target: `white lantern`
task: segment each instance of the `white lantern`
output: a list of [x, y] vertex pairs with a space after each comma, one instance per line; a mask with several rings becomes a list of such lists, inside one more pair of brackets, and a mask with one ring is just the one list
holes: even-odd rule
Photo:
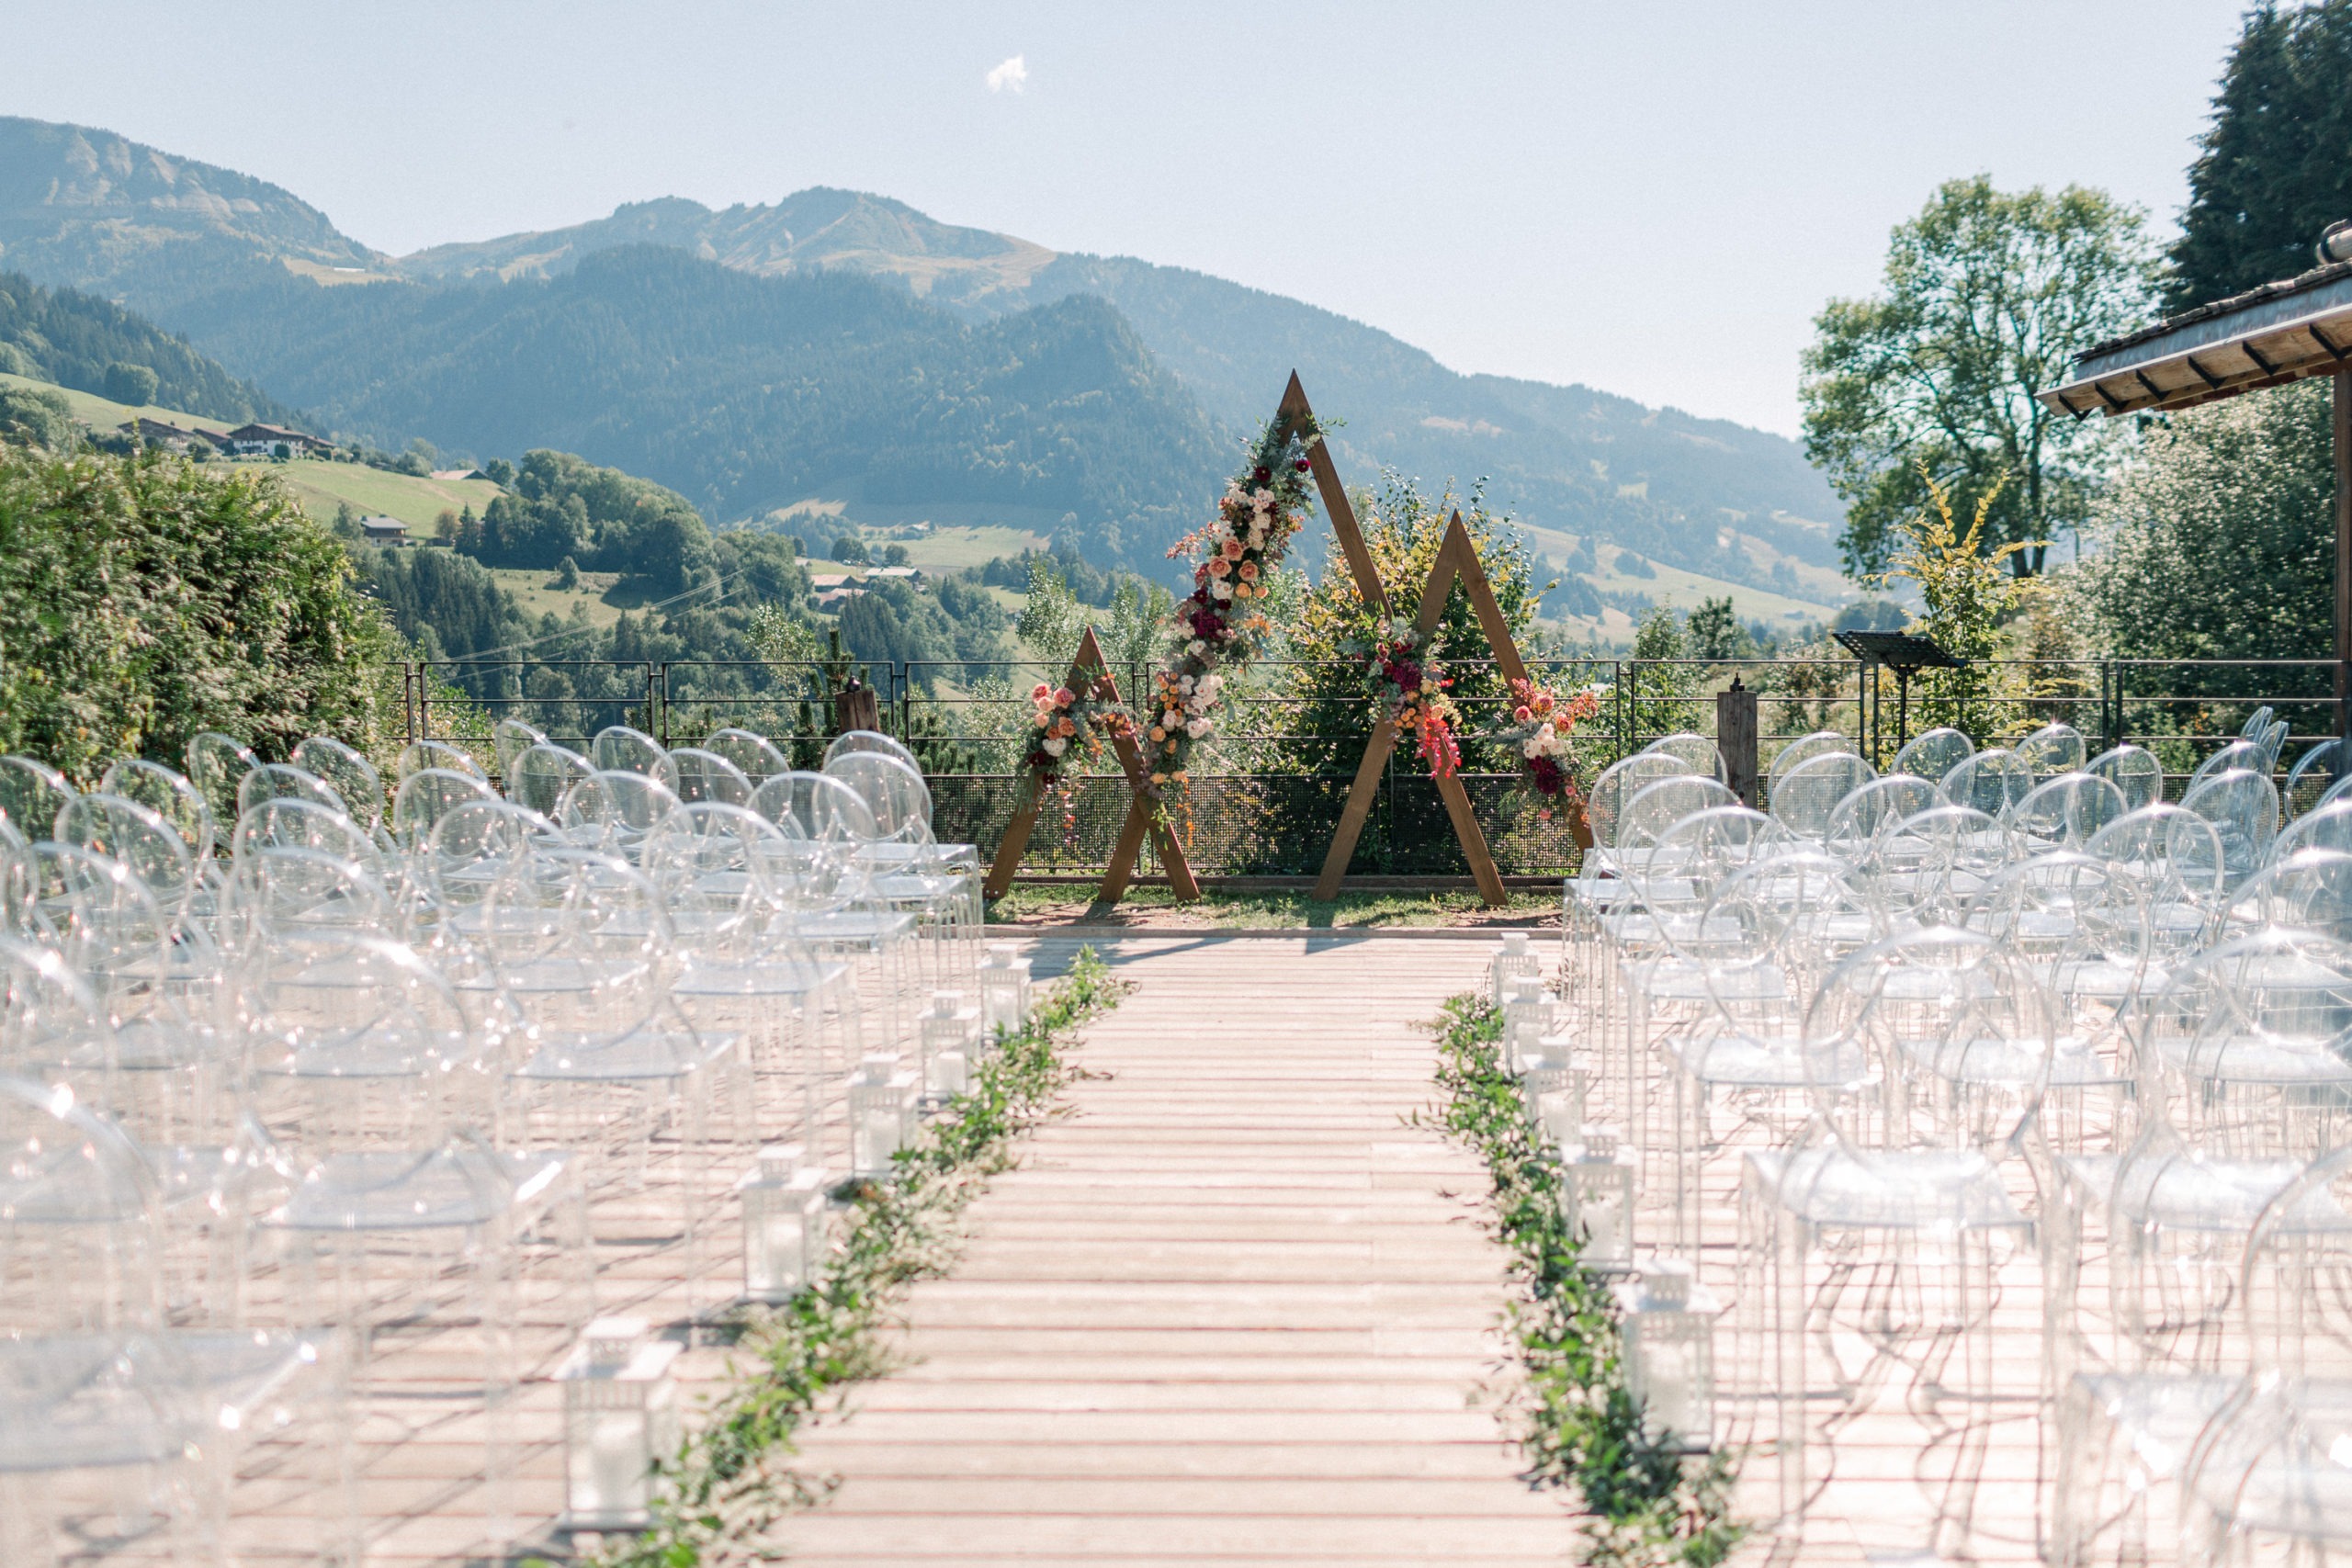
[[1010, 942], [989, 943], [988, 953], [978, 966], [984, 1045], [1019, 1030], [1024, 1025], [1031, 1005], [1030, 960], [1019, 956], [1016, 945]]
[[1581, 1238], [1580, 1262], [1587, 1268], [1608, 1272], [1624, 1271], [1632, 1268], [1634, 1173], [1632, 1162], [1621, 1154], [1613, 1129], [1589, 1124], [1582, 1128], [1578, 1143], [1566, 1148], [1561, 1168], [1560, 1207], [1571, 1235]]
[[755, 1168], [740, 1182], [743, 1231], [745, 1300], [768, 1304], [780, 1304], [816, 1280], [829, 1248], [827, 1173], [820, 1168], [801, 1166], [802, 1145], [782, 1144], [761, 1148]]
[[933, 992], [932, 1010], [920, 1020], [925, 1100], [941, 1104], [963, 1092], [967, 1086], [970, 1060], [978, 1041], [982, 1017], [980, 1010], [965, 1006], [962, 990], [945, 989]]
[[1629, 1393], [1642, 1409], [1645, 1434], [1652, 1442], [1690, 1451], [1702, 1451], [1712, 1445], [1713, 1409], [1713, 1331], [1721, 1305], [1695, 1279], [1690, 1264], [1677, 1259], [1655, 1258], [1642, 1268], [1639, 1282], [1616, 1286]]
[[1538, 976], [1520, 976], [1506, 980], [1502, 1010], [1503, 1021], [1502, 1058], [1506, 1070], [1515, 1075], [1540, 1040], [1554, 1030], [1555, 1001]]
[[609, 1532], [646, 1529], [656, 1495], [655, 1461], [673, 1457], [681, 1436], [673, 1362], [683, 1347], [673, 1341], [648, 1339], [645, 1318], [612, 1317], [592, 1321], [580, 1342], [554, 1375], [564, 1386], [566, 1510], [560, 1526], [568, 1530]]
[[1540, 978], [1540, 959], [1532, 950], [1527, 931], [1515, 931], [1504, 933], [1498, 948], [1489, 959], [1490, 1003], [1499, 1008], [1505, 1000], [1505, 985], [1510, 979], [1524, 976]]
[[890, 1175], [897, 1152], [913, 1142], [919, 1088], [914, 1073], [901, 1070], [898, 1055], [892, 1054], [867, 1055], [851, 1076], [848, 1089], [852, 1173], [862, 1178]]
[[1550, 1036], [1524, 1061], [1519, 1079], [1531, 1129], [1539, 1142], [1546, 1145], [1567, 1145], [1576, 1143], [1585, 1120], [1588, 1074], [1568, 1065], [1568, 1057], [1557, 1036]]

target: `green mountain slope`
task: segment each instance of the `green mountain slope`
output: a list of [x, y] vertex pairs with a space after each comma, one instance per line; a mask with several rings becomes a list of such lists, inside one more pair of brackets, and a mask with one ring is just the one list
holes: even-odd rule
[[1194, 401], [1151, 358], [1117, 313], [1096, 298], [1076, 298], [969, 325], [888, 283], [841, 270], [763, 278], [654, 245], [596, 253], [560, 276], [507, 283], [323, 288], [290, 276], [266, 277], [182, 308], [190, 331], [340, 429], [384, 441], [414, 433], [449, 448], [494, 453], [553, 446], [669, 484], [717, 517], [756, 516], [815, 495], [842, 495], [878, 508], [981, 509], [1001, 521], [1072, 529], [1101, 559], [1147, 566], [1165, 549], [1217, 481], [1227, 457]]
[[19, 274], [0, 272], [0, 370], [92, 394], [107, 394], [111, 367], [129, 365], [153, 370], [156, 384], [146, 401], [234, 424], [258, 419], [273, 423], [300, 423], [294, 414], [249, 383], [236, 378], [182, 339], [107, 301], [70, 289], [47, 290]]
[[[1369, 482], [1386, 465], [1433, 481], [1488, 479], [1493, 499], [1543, 529], [1623, 545], [1674, 566], [1765, 590], [1833, 562], [1838, 502], [1792, 441], [1593, 390], [1454, 372], [1388, 333], [1290, 299], [1133, 258], [1059, 254], [1011, 236], [939, 223], [888, 198], [823, 188], [718, 212], [680, 197], [633, 204], [593, 222], [384, 258], [335, 232], [323, 216], [277, 186], [73, 127], [0, 119], [0, 263], [106, 293], [153, 313], [233, 368], [346, 428], [394, 446], [413, 434], [482, 454], [551, 444], [657, 477], [723, 516], [828, 496], [934, 506], [941, 520], [1052, 525], [1067, 515], [1104, 559], [1134, 558], [1145, 516], [1198, 512], [1206, 423], [1230, 434], [1255, 426], [1296, 367], [1322, 412], [1346, 421], [1338, 443], [1350, 475]], [[797, 306], [750, 308], [770, 337], [702, 342], [676, 310], [747, 308], [709, 282], [596, 259], [650, 246], [778, 286], [863, 272], [899, 286], [901, 301], [939, 308], [919, 330], [868, 299], [807, 294]], [[821, 299], [845, 312], [831, 333], [775, 321]], [[1116, 307], [1091, 314], [1035, 313], [1084, 296]], [[1040, 381], [1025, 355], [1077, 378]], [[555, 406], [529, 412], [507, 401], [517, 393]], [[938, 310], [970, 329], [952, 336]]]

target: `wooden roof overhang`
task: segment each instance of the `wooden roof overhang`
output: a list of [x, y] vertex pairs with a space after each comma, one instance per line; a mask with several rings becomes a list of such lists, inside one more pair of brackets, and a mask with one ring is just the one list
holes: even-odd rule
[[2338, 263], [2202, 307], [2093, 349], [2076, 358], [2071, 381], [2036, 395], [2047, 407], [2076, 417], [2177, 410], [2314, 376], [2352, 369], [2352, 263]]

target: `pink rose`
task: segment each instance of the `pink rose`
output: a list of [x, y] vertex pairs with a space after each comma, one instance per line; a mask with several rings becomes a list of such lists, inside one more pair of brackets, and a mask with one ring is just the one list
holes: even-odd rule
[[1031, 694], [1033, 701], [1043, 701], [1050, 695], [1051, 688], [1043, 682], [1035, 686]]
[[1222, 552], [1224, 558], [1229, 561], [1238, 561], [1243, 557], [1245, 547], [1239, 539], [1228, 537], [1223, 544]]
[[1076, 701], [1075, 694], [1067, 687], [1056, 689], [1053, 695], [1056, 705], [1067, 707]]

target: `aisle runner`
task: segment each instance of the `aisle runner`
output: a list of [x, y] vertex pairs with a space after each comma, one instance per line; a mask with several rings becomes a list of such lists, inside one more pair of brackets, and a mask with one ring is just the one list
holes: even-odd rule
[[[1073, 1115], [1042, 1129], [972, 1211], [973, 1240], [953, 1277], [914, 1290], [904, 1348], [919, 1363], [858, 1393], [854, 1419], [808, 1433], [805, 1465], [844, 1477], [831, 1506], [778, 1527], [779, 1541], [799, 1563], [1561, 1562], [1577, 1535], [1562, 1502], [1524, 1489], [1493, 1414], [1470, 1401], [1502, 1357], [1496, 1331], [1503, 1264], [1461, 1201], [1484, 1188], [1469, 1156], [1402, 1119], [1430, 1101], [1431, 1041], [1411, 1024], [1480, 979], [1488, 942], [1419, 939], [1126, 939], [1105, 948], [1136, 991], [1087, 1035]], [[1058, 969], [1064, 943], [1038, 953], [1040, 973]]]

